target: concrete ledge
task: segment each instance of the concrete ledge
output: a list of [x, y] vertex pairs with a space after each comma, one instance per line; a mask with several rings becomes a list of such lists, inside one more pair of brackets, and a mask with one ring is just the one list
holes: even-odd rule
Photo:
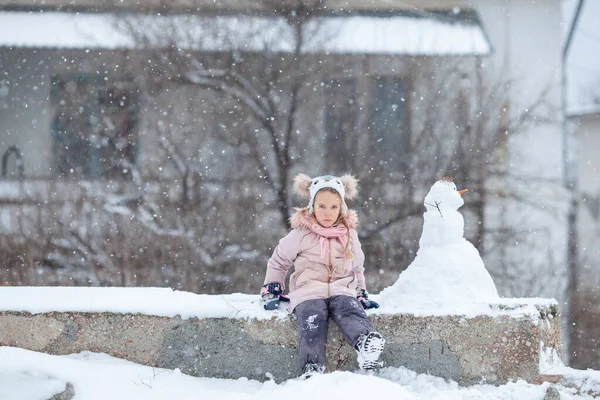
[[[298, 375], [295, 322], [289, 316], [270, 319], [246, 318], [174, 318], [137, 314], [70, 312], [51, 312], [36, 314], [8, 311], [0, 313], [0, 346], [13, 346], [50, 354], [70, 354], [85, 351], [100, 352], [149, 366], [174, 369], [178, 368], [184, 373], [196, 376], [227, 378], [246, 377], [263, 381], [270, 378], [281, 381]], [[382, 358], [386, 366], [403, 366], [415, 371], [452, 379], [462, 384], [485, 383], [499, 384], [518, 379], [533, 381], [540, 375], [540, 366], [545, 365], [548, 354], [559, 358], [561, 353], [560, 318], [553, 304], [514, 304], [493, 306], [497, 314], [473, 317], [449, 316], [416, 316], [408, 314], [370, 314], [374, 328], [387, 338], [387, 346]], [[328, 370], [357, 370], [355, 351], [343, 339], [336, 325], [331, 321], [328, 342]]]

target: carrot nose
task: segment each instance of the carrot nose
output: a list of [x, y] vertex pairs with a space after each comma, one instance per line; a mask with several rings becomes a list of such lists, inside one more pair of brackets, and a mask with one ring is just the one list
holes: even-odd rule
[[468, 189], [465, 189], [458, 191], [459, 195], [462, 195], [468, 191]]

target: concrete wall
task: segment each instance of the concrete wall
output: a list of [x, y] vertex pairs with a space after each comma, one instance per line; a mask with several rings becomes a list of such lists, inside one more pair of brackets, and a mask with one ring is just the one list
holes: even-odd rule
[[[296, 325], [292, 318], [254, 319], [207, 318], [186, 320], [137, 314], [89, 313], [46, 313], [33, 315], [20, 312], [0, 312], [0, 346], [13, 346], [51, 354], [70, 354], [84, 351], [101, 352], [142, 364], [164, 368], [179, 368], [184, 373], [196, 376], [227, 378], [246, 377], [263, 381], [272, 376], [277, 382], [300, 375], [296, 357]], [[540, 364], [545, 363], [544, 354], [552, 351], [561, 354], [560, 318], [554, 305], [538, 305], [537, 310], [524, 304], [509, 305], [497, 316], [483, 316], [467, 318], [461, 316], [421, 317], [410, 315], [370, 315], [373, 325], [388, 341], [382, 357], [386, 367], [404, 366], [419, 373], [426, 373], [454, 380], [462, 384], [487, 383], [498, 384], [517, 379], [534, 380], [540, 375]], [[327, 350], [327, 370], [357, 370], [355, 351], [346, 343], [333, 322], [330, 326]]]

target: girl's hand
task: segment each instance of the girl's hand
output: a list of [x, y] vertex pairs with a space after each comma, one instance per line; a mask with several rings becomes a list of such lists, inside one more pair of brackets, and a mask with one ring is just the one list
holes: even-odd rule
[[269, 300], [282, 294], [281, 284], [277, 283], [269, 283], [264, 285], [263, 285], [260, 292], [261, 298], [265, 301]]
[[277, 309], [281, 301], [286, 302], [290, 301], [289, 297], [282, 295], [281, 285], [278, 283], [270, 283], [263, 285], [260, 293], [261, 297], [264, 302], [263, 306], [265, 310], [273, 310]]
[[368, 294], [365, 289], [360, 289], [359, 291], [358, 289], [357, 299], [359, 300], [365, 310], [366, 309], [379, 308], [379, 304], [376, 302], [368, 299]]

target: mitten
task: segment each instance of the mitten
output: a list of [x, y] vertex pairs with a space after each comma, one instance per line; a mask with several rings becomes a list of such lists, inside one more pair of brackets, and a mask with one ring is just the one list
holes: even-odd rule
[[260, 293], [261, 297], [264, 302], [263, 306], [265, 310], [273, 310], [277, 309], [281, 301], [286, 302], [290, 301], [289, 297], [283, 295], [282, 292], [281, 285], [278, 283], [269, 283], [262, 286]]
[[379, 308], [379, 304], [376, 302], [368, 299], [368, 294], [366, 290], [364, 289], [358, 289], [357, 292], [357, 299], [359, 300], [365, 310], [366, 309]]

